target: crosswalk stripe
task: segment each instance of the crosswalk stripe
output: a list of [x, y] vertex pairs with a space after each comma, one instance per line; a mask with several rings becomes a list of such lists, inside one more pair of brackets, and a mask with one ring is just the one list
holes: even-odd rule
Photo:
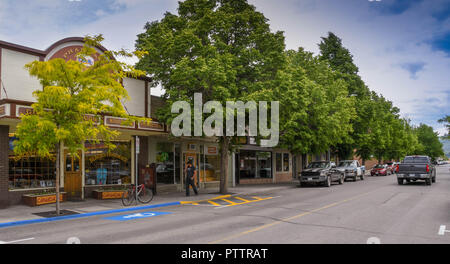
[[212, 201], [209, 201], [207, 202], [215, 206], [219, 206], [221, 205]]
[[233, 197], [240, 200], [244, 202], [251, 202], [248, 200], [244, 199], [240, 197]]

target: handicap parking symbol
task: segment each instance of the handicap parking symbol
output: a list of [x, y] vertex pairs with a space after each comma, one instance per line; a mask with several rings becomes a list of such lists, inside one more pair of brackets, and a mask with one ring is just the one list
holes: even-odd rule
[[169, 212], [140, 212], [138, 213], [137, 213], [122, 215], [110, 217], [103, 218], [105, 219], [110, 220], [120, 221], [124, 221], [136, 219], [153, 217], [154, 216], [170, 214]]

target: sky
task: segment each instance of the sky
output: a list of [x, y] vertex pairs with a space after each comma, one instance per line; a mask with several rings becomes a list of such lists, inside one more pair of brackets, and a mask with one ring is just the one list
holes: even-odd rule
[[[416, 125], [423, 123], [431, 126], [443, 136], [446, 130], [437, 120], [450, 114], [450, 0], [248, 0], [268, 18], [272, 31], [284, 31], [287, 49], [297, 49], [301, 47], [316, 54], [320, 51], [317, 43], [331, 31], [341, 38], [345, 47], [353, 54], [354, 62], [359, 68], [359, 73], [370, 89], [381, 94], [400, 108], [402, 116], [410, 119]], [[174, 0], [0, 0], [0, 40], [43, 50], [58, 40], [68, 37], [101, 34], [105, 37], [104, 46], [108, 49], [133, 49], [137, 34], [142, 33], [145, 22], [160, 20], [166, 12], [177, 13], [178, 1]], [[152, 89], [152, 94], [161, 95], [164, 91], [159, 87]]]

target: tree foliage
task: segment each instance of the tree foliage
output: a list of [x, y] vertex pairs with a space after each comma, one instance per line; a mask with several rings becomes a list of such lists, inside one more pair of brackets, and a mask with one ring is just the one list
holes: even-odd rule
[[[37, 102], [32, 105], [33, 112], [22, 116], [16, 130], [16, 136], [20, 139], [15, 141], [14, 150], [18, 157], [32, 155], [47, 157], [57, 154], [56, 165], [57, 170], [60, 168], [59, 159], [60, 149], [62, 145], [75, 155], [83, 148], [86, 140], [98, 142], [101, 138], [111, 150], [115, 145], [109, 142], [118, 135], [118, 131], [109, 129], [103, 122], [98, 122], [103, 114], [126, 118], [126, 122], [139, 121], [147, 121], [147, 119], [129, 116], [123, 106], [123, 101], [128, 99], [127, 92], [120, 82], [124, 77], [142, 75], [143, 71], [135, 70], [132, 66], [114, 59], [121, 56], [131, 57], [133, 55], [141, 56], [140, 52], [132, 54], [122, 50], [120, 51], [107, 51], [99, 55], [93, 66], [86, 66], [82, 62], [73, 60], [54, 59], [47, 61], [34, 61], [25, 66], [31, 75], [37, 78], [43, 86], [42, 90], [37, 90], [32, 93]], [[99, 35], [94, 37], [86, 36], [84, 46], [78, 55], [81, 61], [88, 56], [93, 56], [96, 52], [95, 47], [99, 46], [104, 37]], [[56, 182], [57, 192], [59, 194], [59, 171], [57, 171]]]
[[[252, 93], [268, 88], [284, 63], [284, 53], [285, 46], [282, 32], [271, 32], [267, 18], [244, 0], [188, 0], [179, 3], [178, 14], [174, 14], [167, 12], [161, 20], [150, 22], [145, 25], [145, 33], [139, 34], [136, 43], [136, 49], [149, 52], [137, 63], [136, 67], [147, 72], [154, 80], [153, 86], [160, 83], [165, 90], [164, 97], [167, 101], [166, 107], [160, 110], [158, 116], [160, 120], [170, 124], [175, 115], [170, 112], [172, 103], [180, 100], [193, 102], [194, 93], [202, 93], [202, 101], [217, 101], [225, 105], [225, 101], [246, 101]], [[232, 138], [221, 136], [220, 141], [222, 155], [221, 192], [226, 193], [227, 160]]]

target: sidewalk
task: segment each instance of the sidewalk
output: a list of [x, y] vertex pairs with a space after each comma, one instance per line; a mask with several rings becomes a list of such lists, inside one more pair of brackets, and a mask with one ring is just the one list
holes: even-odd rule
[[[107, 200], [97, 200], [92, 198], [88, 198], [82, 201], [73, 202], [69, 201], [61, 203], [61, 209], [73, 211], [82, 214], [113, 210], [118, 210], [126, 208], [132, 210], [132, 207], [139, 211], [139, 207], [150, 205], [162, 205], [185, 201], [189, 201], [206, 200], [221, 196], [217, 188], [212, 189], [205, 189], [199, 190], [199, 195], [194, 195], [191, 190], [191, 196], [186, 197], [184, 192], [175, 192], [155, 195], [152, 201], [148, 204], [139, 204], [126, 207], [122, 205], [121, 199]], [[49, 204], [34, 207], [30, 207], [26, 205], [17, 205], [11, 206], [5, 209], [0, 209], [0, 223], [4, 223], [43, 218], [40, 216], [34, 214], [39, 213], [53, 211], [55, 210], [55, 204]], [[255, 194], [268, 193], [279, 190], [293, 188], [297, 187], [298, 181], [293, 181], [288, 183], [251, 185], [243, 185], [228, 188], [228, 194], [233, 195]]]

